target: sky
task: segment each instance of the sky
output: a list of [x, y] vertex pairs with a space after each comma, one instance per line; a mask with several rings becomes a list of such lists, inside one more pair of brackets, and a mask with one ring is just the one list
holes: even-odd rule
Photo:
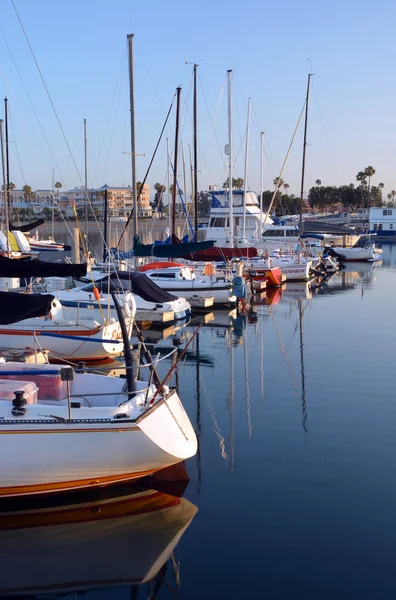
[[[375, 3], [364, 0], [286, 0], [282, 2], [205, 0], [192, 4], [181, 0], [141, 2], [122, 0], [13, 0], [51, 98], [49, 99], [11, 0], [2, 0], [2, 17], [0, 23], [0, 98], [7, 96], [9, 106], [10, 178], [19, 188], [28, 183], [33, 189], [51, 189], [53, 176], [68, 190], [84, 182], [84, 149], [83, 120], [87, 119], [88, 187], [130, 185], [131, 179], [130, 142], [128, 64], [126, 35], [134, 33], [136, 140], [137, 160], [137, 180], [143, 180], [177, 87], [182, 86], [180, 137], [185, 161], [179, 152], [178, 182], [189, 194], [191, 169], [189, 152], [192, 147], [192, 66], [185, 61], [198, 63], [198, 188], [204, 190], [210, 185], [222, 186], [228, 174], [224, 147], [227, 142], [227, 69], [233, 69], [233, 126], [234, 176], [243, 178], [248, 99], [252, 98], [247, 179], [249, 188], [258, 191], [260, 183], [260, 131], [265, 131], [264, 189], [273, 189], [272, 179], [278, 176], [305, 100], [308, 72], [313, 72], [309, 109], [305, 191], [319, 178], [324, 186], [356, 183], [356, 174], [370, 164], [377, 170], [372, 183], [385, 183], [385, 194], [396, 188], [395, 168], [396, 108], [395, 32], [396, 4], [393, 0], [379, 0]], [[175, 113], [173, 109], [147, 180], [152, 189], [156, 181], [167, 186], [167, 141], [173, 162]], [[290, 185], [289, 192], [299, 196], [303, 138], [303, 120], [298, 131], [282, 178]]]

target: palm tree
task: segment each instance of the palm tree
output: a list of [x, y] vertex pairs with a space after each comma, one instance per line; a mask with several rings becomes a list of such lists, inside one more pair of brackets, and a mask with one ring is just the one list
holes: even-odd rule
[[393, 202], [394, 204], [394, 199], [396, 195], [396, 191], [395, 190], [391, 190], [392, 203]]
[[318, 178], [315, 182], [316, 187], [317, 186], [321, 186], [322, 184], [321, 180], [319, 179]]
[[285, 191], [286, 196], [288, 194], [288, 190], [290, 186], [289, 185], [288, 183], [283, 183], [283, 187]]
[[381, 191], [381, 202], [383, 198], [383, 193], [382, 191], [384, 187], [384, 182], [383, 184], [382, 182], [378, 184], [378, 186]]
[[33, 196], [33, 192], [31, 186], [27, 185], [25, 185], [22, 189], [25, 195], [26, 202], [28, 203], [28, 208], [29, 220], [31, 217], [31, 203], [30, 201]]
[[364, 171], [360, 171], [356, 176], [356, 180], [363, 186], [367, 185], [367, 176], [365, 172]]
[[373, 177], [374, 176], [376, 171], [373, 167], [369, 165], [364, 171], [364, 173], [368, 179], [368, 207], [370, 207], [371, 201], [371, 177]]
[[277, 185], [279, 190], [279, 187], [283, 186], [284, 182], [284, 180], [280, 177], [276, 177], [273, 181], [274, 186], [277, 187]]

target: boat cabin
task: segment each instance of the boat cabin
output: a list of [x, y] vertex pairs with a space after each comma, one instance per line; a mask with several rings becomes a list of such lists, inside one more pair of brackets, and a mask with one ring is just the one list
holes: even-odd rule
[[378, 239], [381, 238], [382, 241], [396, 239], [396, 208], [375, 207], [370, 209], [370, 215], [369, 219], [370, 233], [376, 234]]

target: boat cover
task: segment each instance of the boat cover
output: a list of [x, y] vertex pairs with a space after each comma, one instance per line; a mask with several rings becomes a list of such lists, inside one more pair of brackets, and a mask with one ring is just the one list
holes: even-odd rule
[[54, 296], [47, 294], [25, 294], [10, 292], [0, 292], [0, 325], [6, 325], [15, 323], [28, 318], [46, 316], [49, 314]]
[[86, 275], [87, 271], [87, 263], [80, 264], [58, 263], [45, 262], [31, 257], [14, 258], [10, 258], [0, 255], [0, 277], [18, 277], [22, 278], [33, 277], [48, 277], [52, 276], [65, 277], [73, 277], [77, 278]]
[[160, 258], [179, 258], [189, 253], [193, 253], [205, 250], [213, 247], [215, 243], [214, 241], [210, 240], [199, 242], [182, 243], [176, 236], [172, 236], [172, 243], [162, 244], [142, 244], [138, 235], [134, 236], [134, 243], [133, 247], [134, 255], [142, 257], [154, 256]]
[[38, 227], [44, 223], [45, 221], [44, 219], [40, 219], [35, 221], [34, 222], [23, 225], [17, 225], [10, 222], [9, 225], [9, 229], [12, 230], [24, 232], [28, 232]]
[[184, 258], [189, 260], [198, 261], [219, 261], [246, 258], [252, 258], [257, 257], [258, 253], [257, 249], [253, 247], [241, 247], [237, 248], [219, 247], [212, 247], [206, 250], [185, 254]]
[[177, 300], [178, 297], [169, 293], [160, 287], [144, 273], [136, 272], [119, 272], [110, 274], [110, 278], [114, 281], [118, 280], [123, 281], [129, 281], [129, 290], [144, 300], [149, 302], [158, 303], [171, 302]]

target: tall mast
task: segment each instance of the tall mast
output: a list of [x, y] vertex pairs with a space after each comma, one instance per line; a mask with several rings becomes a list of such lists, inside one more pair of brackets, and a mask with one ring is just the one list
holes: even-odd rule
[[232, 70], [227, 70], [228, 78], [228, 146], [229, 168], [229, 208], [230, 242], [232, 248], [234, 245], [233, 241], [234, 231], [233, 208], [233, 178], [232, 151]]
[[194, 168], [193, 166], [194, 184], [193, 188], [194, 190], [194, 238], [197, 242], [198, 230], [198, 188], [197, 177], [198, 171], [197, 160], [197, 68], [198, 64], [194, 64], [193, 70], [194, 78], [194, 87], [193, 110], [193, 148]]
[[108, 248], [108, 194], [107, 187], [105, 188], [104, 197], [104, 237], [103, 258], [103, 262], [107, 261], [106, 260]]
[[309, 105], [310, 81], [312, 74], [310, 73], [308, 77], [305, 107], [305, 115], [304, 136], [303, 149], [302, 172], [301, 180], [300, 203], [300, 213], [299, 224], [301, 227], [302, 217], [303, 201], [304, 187], [305, 167], [305, 163], [307, 140], [308, 111]]
[[54, 213], [55, 209], [54, 186], [54, 173], [55, 169], [53, 167], [52, 174], [52, 197], [51, 224], [51, 232], [52, 240], [54, 240]]
[[84, 181], [85, 201], [85, 217], [86, 235], [88, 238], [88, 203], [87, 180], [87, 138], [86, 119], [84, 119], [84, 169], [85, 177]]
[[182, 156], [183, 174], [183, 189], [185, 206], [185, 210], [187, 215], [188, 215], [187, 194], [187, 189], [186, 172], [185, 165], [184, 148], [183, 141], [181, 141], [181, 152]]
[[242, 238], [245, 239], [246, 235], [246, 204], [247, 182], [248, 156], [249, 141], [250, 127], [250, 121], [251, 101], [251, 97], [249, 97], [248, 102], [247, 126], [246, 131], [246, 142], [245, 155], [244, 176], [244, 180], [243, 203], [243, 233]]
[[130, 94], [130, 117], [131, 139], [131, 158], [132, 180], [133, 213], [133, 235], [138, 235], [138, 206], [136, 190], [136, 152], [135, 129], [135, 119], [134, 96], [134, 63], [133, 42], [134, 34], [127, 34], [129, 57], [129, 72]]
[[169, 144], [169, 140], [170, 139], [166, 138], [167, 158], [167, 190], [168, 212], [168, 221], [169, 233], [171, 229], [172, 212], [171, 208], [170, 195], [170, 165]]
[[6, 229], [5, 233], [7, 240], [7, 256], [10, 257], [10, 252], [8, 235], [9, 229], [9, 222], [8, 199], [8, 192], [6, 176], [5, 161], [4, 143], [3, 130], [3, 125], [4, 123], [2, 119], [0, 119], [0, 132], [1, 154], [2, 169], [3, 181], [4, 199], [5, 221], [5, 225]]
[[176, 196], [177, 178], [178, 156], [178, 149], [179, 127], [180, 105], [180, 97], [181, 87], [177, 87], [177, 96], [176, 117], [175, 138], [174, 161], [173, 169], [174, 169], [172, 197], [172, 225], [171, 232], [172, 236], [175, 235], [175, 231], [176, 229], [175, 225], [176, 209]]
[[260, 176], [260, 239], [261, 239], [263, 227], [262, 225], [263, 219], [263, 196], [264, 188], [263, 190], [264, 184], [264, 132], [260, 132], [261, 149], [261, 153]]
[[8, 210], [10, 210], [10, 180], [9, 157], [9, 149], [8, 126], [8, 100], [6, 96], [4, 100], [5, 108], [5, 145], [6, 167], [6, 183], [8, 192], [7, 196], [8, 200]]

